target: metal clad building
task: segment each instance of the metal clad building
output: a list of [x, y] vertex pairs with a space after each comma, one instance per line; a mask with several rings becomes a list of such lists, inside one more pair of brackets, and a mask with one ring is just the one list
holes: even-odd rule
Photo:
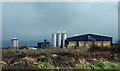
[[94, 43], [94, 45], [98, 46], [102, 47], [100, 46], [110, 47], [112, 44], [112, 37], [104, 36], [92, 34], [87, 34], [83, 35], [72, 37], [66, 39], [66, 45], [69, 47], [74, 47], [78, 46], [78, 47], [82, 46], [86, 46], [91, 47]]

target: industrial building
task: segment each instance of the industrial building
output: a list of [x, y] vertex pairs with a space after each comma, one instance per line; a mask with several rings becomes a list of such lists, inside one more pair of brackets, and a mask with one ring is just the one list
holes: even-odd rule
[[12, 47], [15, 47], [16, 49], [20, 49], [19, 48], [18, 38], [14, 37], [11, 41], [12, 41]]
[[90, 46], [94, 45], [102, 47], [110, 47], [112, 44], [112, 37], [105, 36], [92, 34], [84, 34], [86, 35], [81, 35], [68, 38], [67, 38], [65, 42], [66, 42], [66, 46], [69, 47], [92, 47]]
[[38, 49], [45, 49], [50, 47], [50, 44], [45, 38], [44, 42], [38, 42], [37, 45]]
[[66, 32], [64, 31], [61, 33], [59, 30], [58, 33], [56, 33], [52, 34], [52, 47], [55, 47], [53, 48], [57, 47], [61, 48], [65, 48], [65, 42], [67, 35], [66, 37]]

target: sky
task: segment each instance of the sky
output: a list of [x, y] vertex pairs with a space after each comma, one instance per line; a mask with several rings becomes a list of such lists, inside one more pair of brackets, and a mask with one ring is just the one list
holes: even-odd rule
[[120, 0], [1, 0], [1, 2], [118, 2]]
[[75, 36], [76, 35], [80, 35], [88, 33], [92, 33], [99, 34], [107, 36], [112, 36], [113, 38], [113, 42], [117, 42], [118, 40], [118, 3], [116, 2], [10, 2], [8, 3], [6, 2], [2, 4], [2, 46], [5, 47], [11, 46], [12, 43], [11, 40], [14, 37], [18, 37], [19, 41], [19, 46], [25, 45], [26, 46], [34, 46], [38, 43], [36, 42], [41, 42], [45, 39], [46, 39], [51, 42], [52, 40], [52, 33], [56, 33], [59, 31], [66, 31], [67, 35], [67, 37]]

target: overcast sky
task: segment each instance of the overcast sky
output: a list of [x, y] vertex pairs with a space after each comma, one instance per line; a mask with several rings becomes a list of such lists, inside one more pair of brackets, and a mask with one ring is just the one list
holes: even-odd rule
[[52, 38], [52, 33], [57, 33], [57, 31], [66, 31], [67, 35], [67, 37], [70, 37], [76, 35], [90, 33], [94, 33], [103, 35], [112, 36], [114, 42], [117, 41], [118, 37], [118, 3], [116, 2], [30, 2], [32, 3], [23, 2], [19, 3], [16, 2], [12, 3], [3, 3], [2, 10], [2, 31], [3, 47], [6, 47], [11, 46], [11, 39], [14, 37], [18, 37], [20, 44], [20, 46], [23, 45], [31, 46], [36, 44], [38, 41], [42, 41], [46, 38], [47, 40], [51, 42]]

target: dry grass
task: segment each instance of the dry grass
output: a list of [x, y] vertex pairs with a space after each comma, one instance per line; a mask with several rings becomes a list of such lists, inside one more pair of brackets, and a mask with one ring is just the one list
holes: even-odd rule
[[[36, 67], [38, 66], [37, 63], [42, 62], [46, 65], [46, 64], [50, 64], [49, 67], [50, 65], [55, 67], [64, 68], [64, 67], [66, 68], [75, 67], [79, 64], [88, 64], [92, 63], [93, 65], [99, 61], [101, 61], [101, 60], [105, 62], [106, 61], [116, 62], [120, 62], [120, 55], [118, 54], [114, 54], [109, 51], [104, 51], [106, 52], [102, 51], [96, 52], [97, 51], [92, 52], [88, 51], [89, 50], [85, 48], [79, 49], [75, 49], [69, 48], [71, 49], [47, 49], [31, 50], [19, 50], [3, 49], [2, 52], [3, 56], [2, 54], [2, 61], [4, 61], [4, 63], [7, 63], [3, 66], [4, 68], [9, 67], [14, 66], [14, 67], [23, 65], [22, 67], [24, 68], [25, 66], [30, 67]], [[24, 59], [27, 57], [31, 59], [36, 61], [35, 62], [31, 62], [33, 63], [32, 65], [30, 61], [28, 63], [28, 60], [25, 61]], [[24, 64], [19, 64], [20, 61], [24, 62], [22, 63]], [[48, 62], [49, 63], [44, 63], [44, 62]], [[20, 65], [17, 65], [18, 64]], [[34, 65], [35, 64], [37, 65]]]

